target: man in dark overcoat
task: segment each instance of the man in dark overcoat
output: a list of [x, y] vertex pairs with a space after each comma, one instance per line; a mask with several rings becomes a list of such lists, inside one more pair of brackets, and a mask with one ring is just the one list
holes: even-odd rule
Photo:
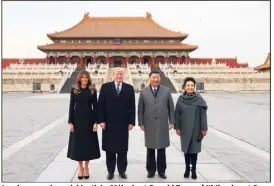
[[114, 81], [103, 84], [101, 88], [98, 103], [98, 122], [103, 129], [102, 136], [102, 150], [106, 152], [106, 163], [108, 172], [107, 179], [110, 180], [113, 180], [116, 164], [117, 161], [117, 166], [120, 177], [127, 180], [126, 170], [127, 166], [127, 157], [129, 134], [129, 130], [131, 130], [135, 124], [135, 114], [136, 110], [135, 105], [135, 95], [133, 86], [122, 81], [124, 77], [124, 72], [123, 68], [116, 68], [113, 73], [114, 77]]

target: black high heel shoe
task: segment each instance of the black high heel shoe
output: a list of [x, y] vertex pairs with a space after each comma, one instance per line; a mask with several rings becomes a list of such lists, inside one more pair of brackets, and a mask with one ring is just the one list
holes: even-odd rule
[[[84, 176], [84, 179], [89, 179], [89, 175], [88, 176]], [[87, 170], [88, 174], [89, 174], [89, 170]]]
[[78, 179], [81, 180], [82, 180], [84, 176], [83, 177], [84, 169], [82, 172], [82, 176], [79, 176], [80, 168], [78, 171]]

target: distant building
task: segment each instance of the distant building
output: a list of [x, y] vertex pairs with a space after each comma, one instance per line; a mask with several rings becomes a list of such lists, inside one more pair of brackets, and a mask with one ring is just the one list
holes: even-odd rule
[[269, 53], [264, 63], [263, 64], [256, 67], [253, 69], [259, 72], [268, 72], [269, 71], [270, 73], [270, 64], [271, 62], [270, 57], [270, 53]]

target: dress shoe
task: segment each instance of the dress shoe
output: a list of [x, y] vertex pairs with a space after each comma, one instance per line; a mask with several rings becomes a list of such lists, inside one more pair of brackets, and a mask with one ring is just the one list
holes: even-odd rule
[[120, 174], [119, 174], [122, 179], [127, 179], [127, 175], [124, 173]]
[[197, 179], [197, 175], [195, 170], [193, 170], [191, 171], [192, 175], [192, 177], [191, 175], [192, 179]]
[[148, 173], [147, 176], [148, 178], [152, 178], [156, 175], [153, 173]]
[[189, 178], [190, 172], [190, 168], [188, 167], [185, 169], [184, 178]]
[[159, 177], [163, 179], [166, 179], [168, 177], [164, 174], [166, 173], [159, 173]]
[[85, 168], [85, 171], [87, 171], [88, 175], [87, 173], [86, 177], [84, 174], [84, 177], [83, 175], [84, 179], [89, 179], [89, 172], [88, 168], [87, 170]]
[[81, 180], [83, 179], [83, 172], [84, 172], [82, 168], [81, 174], [82, 172], [82, 176], [79, 176], [80, 170], [79, 168], [78, 170], [78, 179]]
[[114, 174], [110, 174], [110, 172], [107, 176], [108, 181], [109, 180], [112, 180], [114, 178]]

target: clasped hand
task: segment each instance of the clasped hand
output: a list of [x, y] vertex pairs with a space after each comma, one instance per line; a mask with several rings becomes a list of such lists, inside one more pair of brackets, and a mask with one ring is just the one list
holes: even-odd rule
[[[132, 130], [134, 126], [133, 124], [129, 124], [128, 126], [128, 130]], [[105, 129], [105, 123], [103, 122], [101, 123], [100, 124], [101, 127], [104, 131]]]
[[[74, 125], [71, 123], [69, 123], [69, 130], [70, 132], [74, 132]], [[93, 132], [96, 132], [98, 128], [97, 125], [97, 123], [94, 123], [93, 126]]]

